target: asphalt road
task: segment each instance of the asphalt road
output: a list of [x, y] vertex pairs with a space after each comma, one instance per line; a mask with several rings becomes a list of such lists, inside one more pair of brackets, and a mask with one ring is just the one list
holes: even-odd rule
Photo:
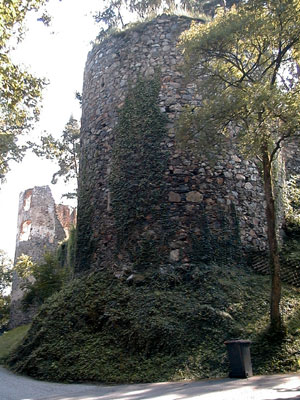
[[140, 400], [144, 399], [151, 400], [185, 400], [189, 399], [214, 400], [282, 400], [280, 399], [293, 400], [300, 399], [300, 374], [264, 376], [254, 377], [247, 379], [233, 379], [207, 380], [195, 382], [184, 382], [109, 386], [99, 385], [69, 384], [61, 384], [49, 383], [38, 381], [26, 377], [15, 375], [0, 366], [0, 400], [118, 400]]

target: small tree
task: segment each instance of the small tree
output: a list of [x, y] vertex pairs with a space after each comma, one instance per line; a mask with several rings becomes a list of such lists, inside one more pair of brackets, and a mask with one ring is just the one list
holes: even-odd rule
[[38, 264], [32, 261], [30, 256], [22, 254], [19, 258], [14, 268], [18, 275], [23, 281], [22, 287], [25, 291], [24, 295], [21, 302], [26, 310], [31, 304], [40, 305], [49, 297], [56, 292], [60, 290], [67, 277], [68, 271], [60, 266], [58, 259], [56, 254], [49, 253], [45, 253], [43, 261]]
[[[61, 138], [56, 139], [50, 134], [41, 137], [41, 144], [29, 143], [35, 153], [36, 154], [47, 159], [54, 160], [58, 163], [59, 168], [57, 172], [53, 175], [51, 183], [56, 184], [59, 178], [63, 178], [65, 183], [76, 179], [76, 187], [78, 187], [79, 159], [80, 137], [80, 128], [77, 120], [71, 116], [62, 134]], [[68, 193], [64, 195], [69, 198], [75, 198], [78, 193]]]
[[300, 89], [298, 81], [295, 77], [296, 63], [300, 54], [300, 0], [250, 0], [227, 12], [220, 12], [212, 22], [206, 25], [194, 24], [191, 29], [182, 35], [181, 44], [184, 50], [185, 64], [188, 77], [198, 88], [203, 100], [199, 107], [188, 108], [182, 117], [181, 125], [190, 129], [182, 129], [180, 138], [188, 144], [190, 139], [200, 146], [219, 143], [221, 138], [234, 131], [242, 153], [257, 160], [257, 167], [262, 171], [266, 205], [266, 213], [272, 282], [270, 311], [271, 327], [275, 332], [282, 328], [280, 309], [281, 287], [279, 253], [279, 246], [276, 233], [276, 215], [274, 185], [274, 162], [282, 145], [283, 141], [298, 133], [300, 125]]

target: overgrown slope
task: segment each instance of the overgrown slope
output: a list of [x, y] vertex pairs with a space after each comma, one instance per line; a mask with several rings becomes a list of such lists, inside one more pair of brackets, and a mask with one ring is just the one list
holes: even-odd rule
[[9, 365], [15, 370], [38, 378], [61, 381], [140, 382], [175, 380], [185, 378], [201, 378], [227, 375], [228, 371], [225, 340], [235, 338], [249, 338], [253, 340], [252, 357], [254, 373], [293, 371], [299, 368], [300, 330], [300, 290], [289, 287], [284, 290], [283, 303], [284, 315], [291, 332], [284, 339], [272, 340], [263, 334], [268, 321], [269, 295], [269, 278], [256, 275], [242, 268], [233, 267], [227, 268], [202, 264], [194, 267], [191, 271], [156, 272], [149, 270], [133, 279], [118, 279], [104, 271], [95, 272], [75, 280], [62, 291], [51, 297], [42, 307], [32, 326], [26, 339], [10, 359]]

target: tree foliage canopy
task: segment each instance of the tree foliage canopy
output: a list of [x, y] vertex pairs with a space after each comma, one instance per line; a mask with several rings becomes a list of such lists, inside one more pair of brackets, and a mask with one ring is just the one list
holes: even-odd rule
[[11, 261], [4, 251], [0, 250], [0, 330], [4, 328], [7, 324], [9, 320], [10, 308], [10, 296], [5, 291], [10, 287], [12, 278], [12, 263]]
[[[41, 144], [29, 143], [36, 155], [47, 159], [56, 161], [59, 167], [58, 171], [53, 175], [51, 183], [56, 184], [59, 178], [63, 178], [65, 183], [75, 179], [78, 187], [79, 159], [80, 137], [80, 127], [77, 120], [71, 116], [63, 131], [62, 135], [59, 139], [55, 139], [51, 134], [45, 135], [41, 137]], [[70, 198], [76, 197], [76, 193], [69, 193], [65, 195]]]
[[252, 0], [245, 5], [233, 9], [225, 14], [221, 13], [208, 25], [194, 24], [191, 29], [182, 36], [186, 67], [190, 80], [197, 82], [204, 99], [201, 106], [193, 110], [194, 130], [203, 132], [201, 136], [213, 143], [216, 139], [216, 134], [226, 133], [233, 128], [232, 122], [234, 121], [242, 150], [249, 156], [260, 155], [262, 143], [267, 142], [273, 159], [283, 140], [298, 132], [300, 121], [300, 94], [298, 80], [295, 76], [296, 62], [299, 57], [300, 36], [300, 1], [270, 1]]
[[67, 276], [68, 271], [62, 268], [59, 264], [56, 254], [48, 253], [44, 253], [44, 260], [38, 264], [34, 262], [30, 256], [22, 254], [18, 259], [14, 269], [23, 282], [22, 286], [25, 291], [24, 297], [22, 299], [22, 303], [25, 309], [32, 304], [41, 305], [45, 300], [47, 298], [57, 291], [61, 289], [63, 283]]
[[11, 281], [12, 277], [12, 265], [11, 261], [4, 251], [0, 250], [0, 296], [2, 296], [5, 289], [10, 286]]
[[298, 134], [300, 126], [300, 91], [299, 80], [296, 73], [300, 54], [300, 0], [250, 0], [226, 11], [219, 11], [215, 19], [208, 24], [200, 24], [194, 23], [190, 30], [182, 35], [181, 42], [184, 52], [186, 70], [190, 81], [194, 83], [202, 97], [201, 106], [187, 108], [181, 119], [180, 139], [188, 145], [201, 147], [221, 143], [220, 139], [230, 135], [234, 132], [243, 155], [254, 157], [259, 161], [258, 166], [263, 172], [263, 179], [266, 202], [266, 211], [272, 280], [271, 303], [271, 327], [279, 331], [281, 327], [281, 319], [279, 306], [281, 293], [279, 251], [276, 232], [276, 216], [273, 163], [283, 142], [293, 136]]
[[[103, 23], [106, 28], [124, 27], [125, 23], [125, 13], [134, 13], [141, 20], [160, 12], [166, 12], [180, 10], [196, 14], [205, 14], [209, 16], [214, 16], [215, 12], [218, 7], [229, 8], [234, 4], [239, 3], [240, 0], [214, 0], [181, 0], [180, 2], [173, 0], [107, 0], [102, 11], [97, 13], [94, 17], [97, 22]], [[102, 32], [106, 31], [104, 28]]]
[[0, 3], [0, 179], [3, 179], [5, 174], [8, 170], [8, 164], [10, 160], [20, 161], [24, 155], [25, 147], [17, 145], [17, 139], [20, 134], [30, 129], [34, 121], [38, 118], [39, 112], [38, 104], [41, 96], [41, 92], [45, 82], [41, 79], [35, 77], [27, 71], [11, 61], [11, 40], [14, 39], [17, 43], [22, 39], [24, 31], [24, 21], [26, 16], [29, 11], [37, 11], [47, 0], [2, 0]]

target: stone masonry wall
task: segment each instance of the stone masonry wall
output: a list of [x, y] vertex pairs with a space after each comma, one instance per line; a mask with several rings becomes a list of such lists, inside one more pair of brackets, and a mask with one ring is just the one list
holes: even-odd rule
[[59, 204], [57, 205], [56, 206], [56, 214], [59, 221], [64, 230], [66, 238], [70, 237], [69, 236], [69, 233], [72, 227], [76, 226], [77, 212], [76, 208], [71, 207], [67, 205]]
[[[24, 254], [30, 256], [34, 262], [38, 263], [43, 261], [45, 252], [49, 251], [51, 252], [56, 250], [59, 242], [66, 237], [63, 225], [60, 222], [58, 217], [55, 203], [50, 189], [47, 185], [26, 190], [20, 194], [19, 203], [18, 220], [16, 244], [15, 257], [16, 264], [18, 257]], [[31, 321], [36, 309], [33, 307], [26, 312], [22, 308], [21, 301], [25, 291], [22, 287], [22, 280], [14, 272], [12, 287], [11, 300], [10, 329]], [[60, 215], [70, 214], [70, 210], [68, 206], [59, 206]], [[65, 218], [65, 225], [67, 225], [66, 216]]]
[[[199, 104], [200, 97], [194, 95], [192, 87], [185, 87], [180, 69], [182, 58], [180, 50], [177, 46], [179, 34], [190, 26], [191, 18], [162, 15], [154, 20], [110, 38], [95, 47], [88, 56], [84, 77], [82, 127], [81, 132], [81, 161], [78, 214], [77, 269], [80, 271], [92, 267], [107, 266], [125, 268], [126, 258], [126, 250], [119, 251], [116, 245], [116, 233], [111, 205], [111, 196], [109, 184], [111, 169], [112, 149], [114, 145], [119, 112], [122, 108], [130, 83], [136, 81], [138, 77], [149, 79], [155, 76], [159, 68], [161, 87], [159, 97], [159, 107], [168, 118], [167, 133], [161, 144], [162, 151], [169, 156], [164, 176], [167, 189], [163, 203], [173, 227], [167, 243], [168, 263], [189, 265], [191, 261], [191, 252], [192, 238], [205, 239], [200, 228], [199, 216], [205, 214], [211, 229], [217, 231], [220, 224], [220, 213], [231, 219], [231, 210], [235, 211], [239, 225], [241, 243], [243, 248], [265, 249], [266, 225], [264, 210], [264, 198], [261, 179], [253, 162], [243, 160], [234, 149], [234, 144], [230, 143], [224, 155], [217, 156], [214, 166], [209, 165], [205, 153], [200, 160], [179, 150], [175, 140], [175, 122], [185, 104]], [[160, 221], [152, 221], [145, 216], [144, 231], [154, 230], [157, 238], [163, 234], [163, 227], [158, 225]]]
[[295, 136], [292, 140], [286, 143], [285, 144], [283, 152], [286, 169], [287, 178], [289, 179], [291, 176], [300, 174], [300, 138]]

